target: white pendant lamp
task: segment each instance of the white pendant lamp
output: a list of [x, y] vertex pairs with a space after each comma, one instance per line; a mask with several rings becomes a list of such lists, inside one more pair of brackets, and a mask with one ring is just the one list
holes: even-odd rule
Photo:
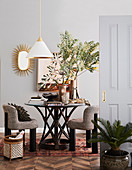
[[39, 38], [35, 44], [34, 44], [29, 53], [27, 56], [27, 58], [38, 58], [36, 59], [41, 58], [45, 59], [48, 58], [52, 58], [53, 56], [53, 55], [49, 50], [47, 46], [44, 42], [41, 37], [41, 0], [39, 0]]

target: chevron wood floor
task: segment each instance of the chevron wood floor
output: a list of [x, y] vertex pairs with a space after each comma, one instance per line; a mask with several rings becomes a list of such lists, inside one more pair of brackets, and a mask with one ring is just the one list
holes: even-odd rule
[[[9, 160], [5, 159], [2, 157], [0, 157], [0, 170], [85, 170], [83, 169], [90, 170], [97, 170], [101, 169], [99, 166], [100, 162], [100, 158], [98, 157], [89, 157], [91, 156], [85, 157], [74, 157], [68, 156], [70, 157], [25, 157], [22, 159], [16, 159], [9, 162]], [[83, 137], [83, 135], [81, 134], [77, 134], [78, 138]], [[0, 138], [3, 138], [3, 134], [0, 134]], [[130, 167], [129, 169], [131, 169]]]

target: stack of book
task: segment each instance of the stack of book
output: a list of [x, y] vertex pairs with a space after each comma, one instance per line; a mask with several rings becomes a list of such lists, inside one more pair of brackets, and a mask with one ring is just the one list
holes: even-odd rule
[[46, 103], [46, 101], [40, 97], [36, 96], [38, 97], [31, 97], [31, 99], [27, 102], [33, 104], [39, 104], [37, 105], [41, 104], [39, 105], [45, 105]]

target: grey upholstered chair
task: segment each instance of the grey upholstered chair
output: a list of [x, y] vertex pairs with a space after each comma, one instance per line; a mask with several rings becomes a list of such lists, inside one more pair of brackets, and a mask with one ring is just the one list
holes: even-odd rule
[[[91, 137], [91, 130], [93, 134], [93, 132], [97, 132], [97, 129], [91, 121], [92, 120], [96, 120], [97, 118], [98, 113], [99, 115], [99, 107], [97, 106], [90, 106], [88, 107], [84, 110], [83, 117], [82, 119], [73, 119], [68, 122], [68, 127], [70, 127], [70, 143], [69, 150], [71, 151], [75, 151], [75, 129], [87, 130], [86, 131], [86, 147], [91, 147], [91, 144], [87, 142]], [[92, 153], [98, 153], [98, 145], [97, 143], [93, 143], [92, 146]]]
[[[16, 108], [10, 105], [3, 105], [3, 109], [5, 114], [5, 136], [11, 134], [11, 130], [17, 130], [22, 131], [20, 130], [30, 129], [30, 151], [32, 152], [36, 150], [36, 129], [38, 126], [37, 120], [33, 119], [30, 120], [32, 121], [19, 121], [18, 118], [18, 114]], [[24, 135], [24, 144], [25, 142], [25, 133]]]

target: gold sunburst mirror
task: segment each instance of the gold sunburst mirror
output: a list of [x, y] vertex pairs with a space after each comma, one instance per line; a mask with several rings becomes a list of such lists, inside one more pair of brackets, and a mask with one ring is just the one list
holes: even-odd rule
[[24, 76], [29, 75], [30, 72], [31, 74], [34, 68], [34, 61], [35, 63], [34, 59], [31, 59], [27, 58], [27, 54], [28, 54], [31, 48], [32, 47], [27, 46], [29, 45], [24, 44], [22, 45], [18, 45], [17, 48], [16, 47], [13, 51], [13, 58], [12, 63], [13, 69], [16, 73], [17, 74], [21, 76]]

